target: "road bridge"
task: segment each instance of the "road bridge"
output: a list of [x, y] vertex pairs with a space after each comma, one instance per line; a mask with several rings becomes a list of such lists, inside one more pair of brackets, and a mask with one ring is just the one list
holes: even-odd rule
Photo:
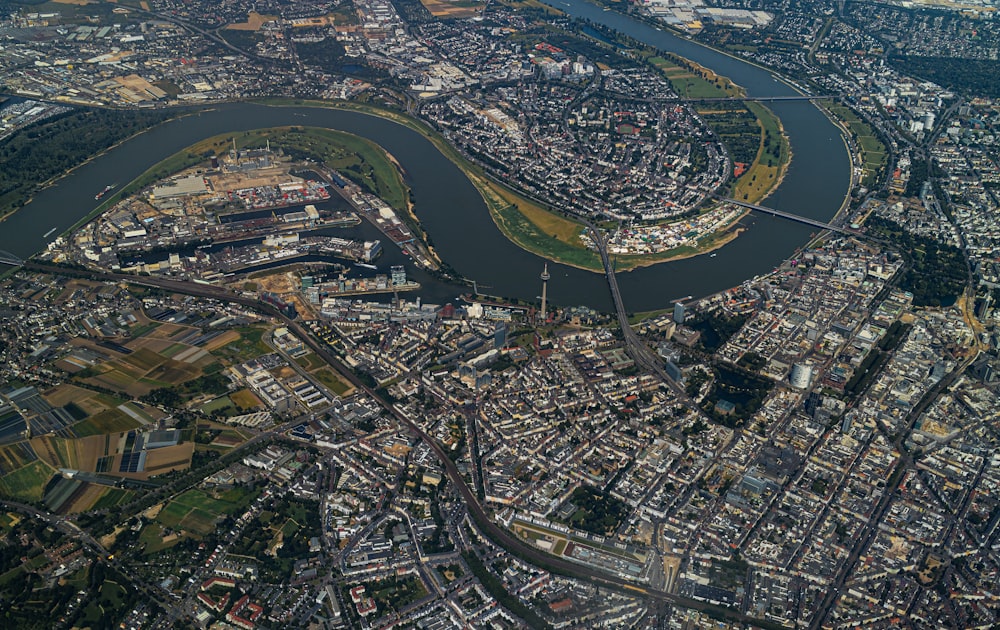
[[829, 223], [795, 214], [756, 204], [716, 195], [712, 196], [723, 202], [733, 204], [759, 212], [777, 217], [786, 219], [814, 227], [835, 232], [857, 236], [857, 232]]
[[22, 266], [24, 264], [24, 260], [12, 253], [6, 251], [0, 250], [0, 264], [18, 267]]
[[796, 95], [792, 96], [760, 96], [756, 97], [742, 96], [689, 98], [685, 97], [668, 98], [662, 100], [668, 102], [675, 102], [696, 103], [703, 102], [707, 103], [714, 102], [771, 102], [794, 101], [804, 101], [827, 100], [835, 98], [833, 95]]

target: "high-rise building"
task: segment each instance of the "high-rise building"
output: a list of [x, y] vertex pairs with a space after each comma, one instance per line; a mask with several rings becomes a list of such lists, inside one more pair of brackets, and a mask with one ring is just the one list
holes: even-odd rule
[[507, 336], [507, 324], [501, 321], [496, 323], [494, 334], [494, 348], [501, 349], [506, 346]]
[[685, 320], [686, 314], [686, 310], [684, 304], [680, 302], [675, 302], [674, 306], [673, 317], [674, 322], [678, 324], [683, 324]]

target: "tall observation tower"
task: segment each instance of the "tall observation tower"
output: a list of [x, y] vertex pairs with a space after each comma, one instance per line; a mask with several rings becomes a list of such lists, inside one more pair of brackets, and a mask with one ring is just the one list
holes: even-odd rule
[[540, 277], [542, 281], [541, 310], [540, 315], [542, 323], [546, 320], [547, 312], [547, 283], [551, 276], [548, 271], [546, 262]]

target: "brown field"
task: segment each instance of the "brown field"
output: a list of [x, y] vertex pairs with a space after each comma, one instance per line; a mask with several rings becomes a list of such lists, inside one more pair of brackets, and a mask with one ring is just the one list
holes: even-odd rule
[[251, 11], [248, 16], [247, 22], [241, 23], [229, 24], [224, 28], [231, 30], [235, 30], [258, 31], [265, 22], [276, 20], [279, 17], [275, 16], [262, 15], [254, 11]]
[[143, 341], [146, 341], [150, 339], [168, 339], [176, 335], [182, 331], [190, 330], [190, 328], [182, 325], [170, 323], [162, 323], [160, 326], [143, 337]]
[[75, 513], [89, 510], [105, 492], [105, 487], [97, 484], [86, 484], [82, 491], [76, 492], [74, 497], [63, 505], [61, 509], [61, 513]]
[[479, 14], [482, 7], [479, 3], [461, 2], [457, 3], [447, 2], [440, 0], [421, 0], [421, 4], [435, 17], [456, 18], [460, 18], [473, 17]]
[[139, 370], [144, 374], [163, 364], [166, 359], [150, 349], [145, 347], [141, 347], [119, 361], [125, 362]]
[[73, 5], [84, 6], [90, 3], [90, 0], [51, 0], [55, 3], [60, 4], [66, 4]]
[[158, 367], [147, 374], [146, 378], [174, 385], [190, 380], [200, 375], [201, 371], [200, 369], [191, 365], [180, 362], [169, 360], [168, 362]]
[[194, 449], [194, 442], [186, 442], [178, 445], [148, 451], [146, 462], [145, 471], [142, 475], [146, 476], [166, 473], [175, 470], [186, 470], [190, 465]]
[[[76, 404], [86, 411], [90, 412], [87, 408], [87, 402], [96, 395], [93, 391], [66, 384], [64, 384], [43, 392], [43, 396], [49, 404], [55, 407], [62, 407], [71, 402]], [[98, 409], [104, 409], [103, 405]]]
[[260, 290], [281, 294], [295, 292], [298, 286], [297, 278], [292, 274], [288, 272], [280, 272], [256, 277]]
[[98, 459], [104, 455], [105, 441], [105, 435], [95, 435], [75, 440], [75, 444], [77, 455], [78, 469], [84, 471], [95, 472]]
[[234, 434], [228, 434], [222, 433], [211, 442], [211, 446], [218, 446], [227, 448], [231, 448], [237, 446], [245, 441], [236, 435]]
[[163, 353], [174, 344], [168, 340], [162, 339], [154, 339], [149, 336], [153, 333], [149, 333], [148, 335], [134, 341], [128, 345], [135, 350], [144, 349], [165, 357], [170, 358], [170, 354]]
[[275, 377], [281, 380], [287, 379], [295, 377], [297, 373], [294, 369], [289, 366], [285, 365], [275, 370]]
[[237, 407], [242, 411], [244, 411], [258, 407], [263, 403], [251, 392], [247, 389], [243, 389], [230, 395], [230, 398]]
[[72, 375], [86, 368], [81, 365], [79, 365], [66, 359], [59, 359], [52, 363], [53, 367]]
[[203, 346], [206, 350], [211, 351], [218, 349], [238, 340], [240, 337], [239, 333], [232, 330], [230, 330], [212, 340]]

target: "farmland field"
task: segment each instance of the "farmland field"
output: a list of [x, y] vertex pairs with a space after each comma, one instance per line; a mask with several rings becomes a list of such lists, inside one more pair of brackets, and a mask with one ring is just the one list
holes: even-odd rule
[[0, 448], [0, 474], [18, 469], [37, 459], [37, 456], [27, 442], [21, 442]]
[[103, 494], [100, 495], [90, 509], [101, 509], [114, 507], [128, 502], [134, 497], [135, 493], [131, 491], [117, 488], [105, 487]]
[[81, 437], [126, 431], [138, 427], [140, 423], [118, 408], [113, 408], [101, 412], [71, 427], [75, 434]]
[[30, 444], [37, 455], [55, 468], [61, 468], [78, 469], [78, 462], [75, 441], [52, 436], [40, 436], [31, 439]]
[[64, 384], [53, 388], [44, 392], [43, 396], [49, 403], [52, 407], [62, 407], [72, 402], [84, 409], [86, 412], [86, 402], [96, 396], [95, 392], [68, 384]]

